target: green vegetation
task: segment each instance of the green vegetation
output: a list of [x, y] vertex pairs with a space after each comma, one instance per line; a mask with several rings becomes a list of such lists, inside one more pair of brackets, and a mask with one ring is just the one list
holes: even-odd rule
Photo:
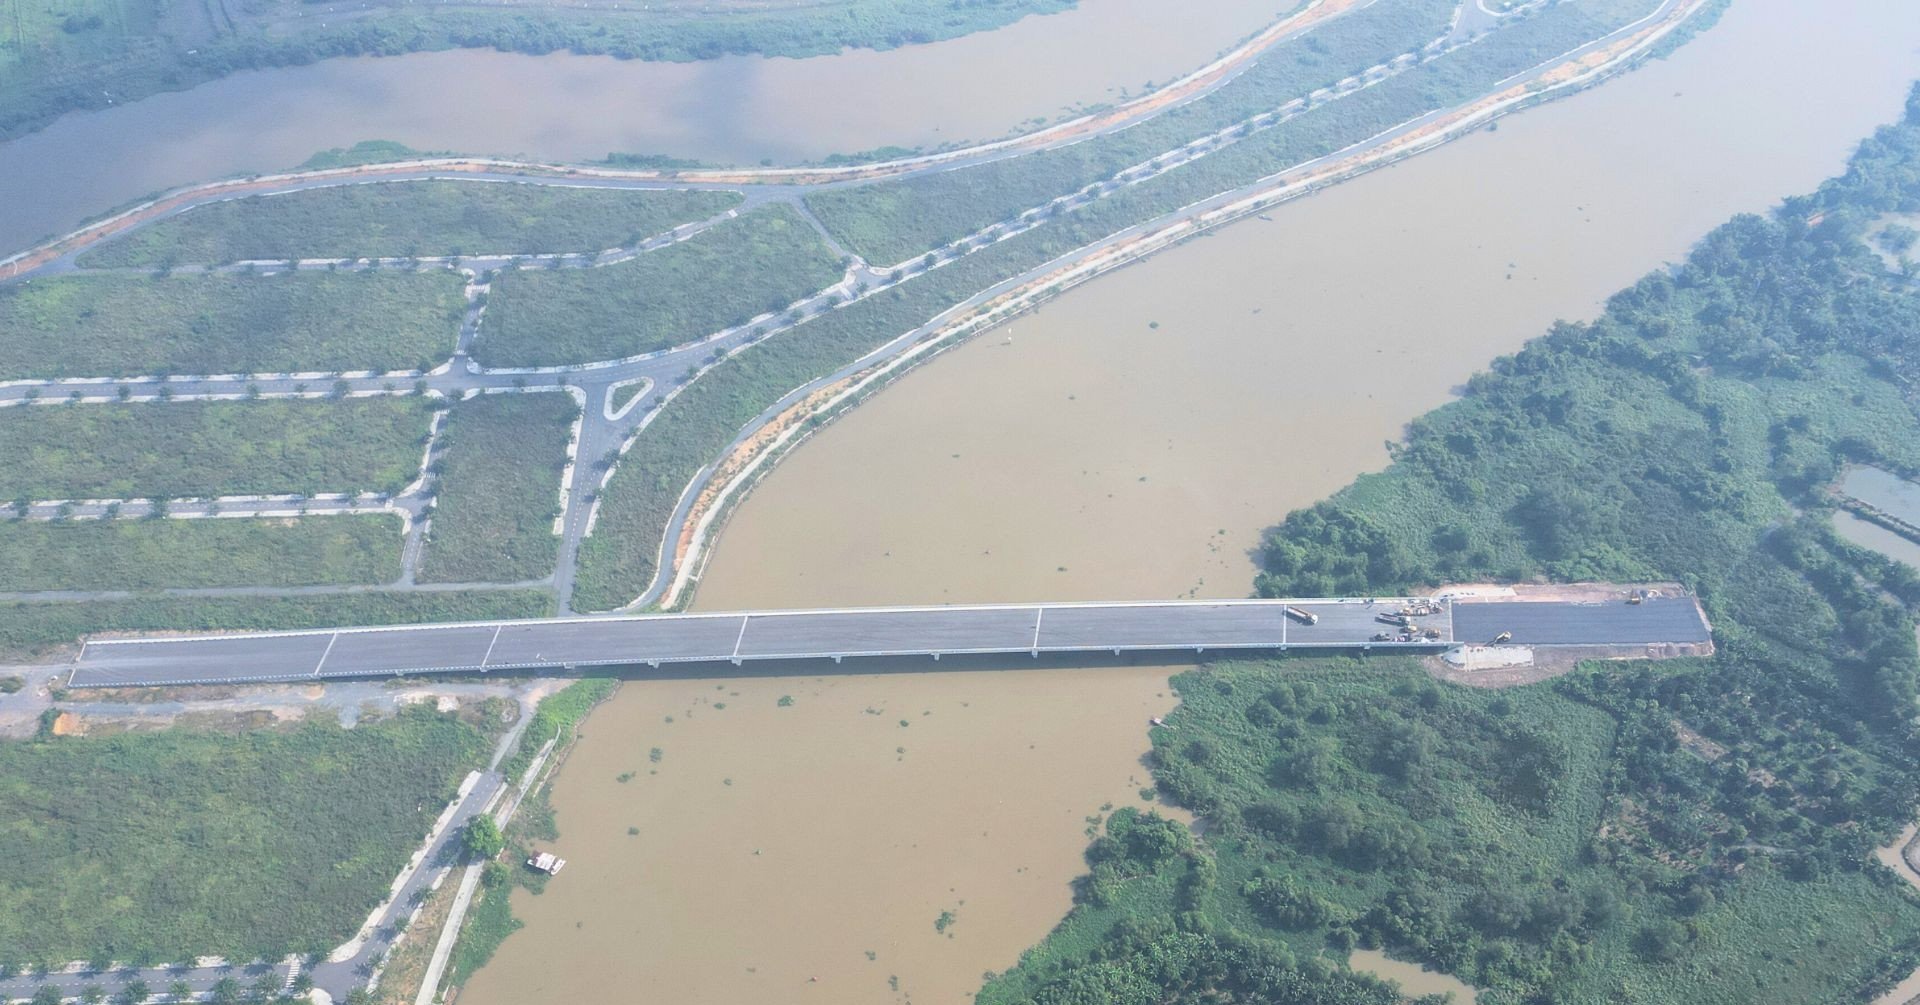
[[587, 678], [572, 683], [562, 690], [541, 701], [516, 750], [499, 768], [503, 776], [519, 782], [542, 746], [567, 731], [573, 730], [592, 708], [611, 695], [618, 685], [617, 681], [607, 678]]
[[465, 773], [482, 764], [487, 740], [460, 720], [415, 707], [392, 718], [347, 729], [320, 721], [235, 735], [184, 729], [0, 743], [0, 818], [8, 852], [0, 861], [0, 958], [15, 966], [100, 958], [151, 964], [216, 952], [240, 960], [327, 949], [351, 934], [386, 890]]
[[465, 306], [460, 275], [446, 271], [419, 273], [380, 271], [351, 273], [302, 272], [263, 277], [233, 276], [140, 277], [68, 275], [0, 287], [0, 368], [0, 378], [427, 369], [450, 356]]
[[799, 57], [832, 54], [846, 47], [883, 49], [949, 38], [1002, 26], [1028, 14], [1064, 10], [1070, 0], [828, 0], [822, 3], [768, 5], [700, 3], [695, 0], [657, 0], [645, 10], [565, 9], [534, 5], [437, 5], [432, 9], [386, 0], [350, 19], [303, 17], [299, 0], [263, 0], [243, 8], [179, 8], [147, 0], [60, 0], [34, 9], [21, 6], [0, 22], [0, 140], [40, 127], [62, 112], [123, 103], [161, 91], [180, 89], [243, 69], [302, 64], [336, 56], [377, 55], [468, 47], [539, 54], [566, 51], [650, 60], [689, 61], [746, 53]]
[[471, 861], [488, 861], [498, 857], [505, 847], [505, 838], [491, 815], [480, 814], [469, 821], [461, 834], [461, 849]]
[[[886, 292], [809, 320], [796, 329], [741, 353], [682, 391], [627, 454], [603, 495], [595, 535], [583, 542], [574, 603], [580, 609], [604, 610], [626, 604], [650, 583], [664, 526], [688, 481], [729, 443], [742, 426], [794, 388], [835, 370], [994, 283], [1153, 217], [1270, 174], [1278, 167], [1332, 152], [1419, 114], [1482, 93], [1488, 86], [1646, 13], [1650, 0], [1575, 0], [1510, 20], [1493, 36], [1364, 90], [1329, 103], [1196, 161], [1068, 212], [1054, 214], [1036, 228], [933, 269], [925, 257], [905, 266], [912, 278]], [[1377, 4], [1313, 32], [1335, 67], [1362, 66], [1395, 53], [1375, 48], [1388, 38], [1402, 44], [1445, 26], [1451, 4]], [[919, 205], [905, 217], [862, 230], [817, 201], [808, 204], [859, 251], [860, 234], [881, 235], [933, 221], [956, 232], [993, 223], [1010, 203], [991, 203], [992, 186], [982, 182], [977, 193], [954, 190]], [[888, 201], [923, 179], [850, 188], [839, 209], [856, 215]], [[1206, 100], [1233, 93], [1239, 103], [1256, 98], [1225, 88], [1190, 106], [1231, 123], [1240, 110], [1206, 112]], [[1243, 77], [1300, 81], [1265, 59]], [[1335, 27], [1377, 12], [1351, 40], [1332, 34]], [[1074, 191], [1070, 180], [1035, 190], [1055, 194]], [[1123, 137], [1157, 127], [1158, 118], [1114, 135]], [[925, 178], [972, 177], [971, 168]], [[1006, 164], [1048, 163], [1039, 154]], [[883, 250], [864, 249], [882, 261], [897, 251]], [[1093, 148], [1094, 139], [1068, 149]], [[957, 224], [953, 214], [975, 214]], [[1306, 81], [1330, 72], [1320, 67]]]
[[840, 280], [843, 270], [817, 232], [789, 205], [776, 204], [718, 225], [687, 240], [642, 255], [618, 265], [589, 269], [505, 270], [495, 280], [481, 339], [474, 345], [474, 358], [487, 365], [516, 366], [579, 363], [635, 355], [678, 345], [742, 323], [764, 312], [777, 311]]
[[429, 416], [422, 398], [376, 397], [333, 401], [161, 402], [97, 405], [60, 404], [0, 409], [0, 499], [176, 498], [227, 495], [344, 492], [397, 492], [416, 478]]
[[1920, 290], [1886, 272], [1863, 238], [1882, 213], [1920, 209], [1920, 88], [1904, 121], [1863, 144], [1848, 174], [1767, 219], [1741, 216], [1706, 238], [1685, 264], [1619, 293], [1593, 325], [1564, 325], [1472, 381], [1465, 398], [1416, 421], [1390, 468], [1287, 520], [1266, 541], [1263, 595], [1388, 594], [1461, 578], [1676, 578], [1699, 592], [1717, 628], [1714, 658], [1587, 666], [1557, 681], [1499, 692], [1441, 686], [1400, 658], [1224, 663], [1178, 678], [1183, 704], [1152, 737], [1156, 791], [1207, 819], [1205, 843], [1133, 839], [1143, 819], [1116, 814], [1093, 847], [1073, 915], [1017, 969], [988, 986], [982, 1002], [1161, 1002], [1216, 992], [1230, 1000], [1370, 1001], [1314, 959], [1366, 944], [1452, 972], [1483, 988], [1482, 1003], [1644, 1001], [1669, 1003], [1852, 1002], [1868, 999], [1920, 964], [1920, 899], [1867, 855], [1908, 820], [1920, 794], [1914, 713], [1920, 670], [1910, 606], [1920, 605], [1920, 576], [1863, 557], [1828, 531], [1826, 489], [1845, 458], [1909, 473], [1920, 469], [1919, 363], [1909, 344], [1920, 323]]
[[850, 249], [876, 263], [897, 263], [1105, 178], [1193, 139], [1279, 108], [1287, 102], [1443, 37], [1458, 5], [1448, 0], [1388, 0], [1344, 15], [1307, 34], [1275, 46], [1231, 82], [1212, 93], [1121, 131], [1061, 148], [973, 167], [873, 185], [827, 189], [807, 197], [807, 204]]
[[87, 634], [101, 632], [252, 630], [529, 618], [552, 615], [551, 593], [527, 589], [412, 592], [399, 591], [313, 596], [259, 597], [190, 597], [144, 596], [122, 600], [83, 602], [0, 602], [0, 654], [11, 661], [42, 656], [49, 647], [74, 643]]
[[[509, 935], [524, 925], [511, 911], [511, 891], [518, 886], [539, 893], [547, 878], [528, 869], [491, 862], [482, 874], [482, 889], [463, 923], [452, 959], [452, 974], [459, 980], [482, 967]], [[581, 679], [542, 701], [513, 755], [500, 768], [505, 778], [520, 780], [543, 745], [574, 729], [592, 708], [611, 694], [619, 682], [606, 678]], [[559, 835], [551, 807], [546, 801], [547, 785], [535, 788], [507, 829], [503, 844], [512, 850], [511, 860], [522, 861], [530, 854], [532, 840], [556, 840]]]
[[[1055, 150], [948, 172], [871, 185], [827, 190], [807, 197], [808, 206], [849, 249], [877, 263], [897, 262], [1010, 218], [1057, 196], [1069, 195], [1173, 147], [1277, 108], [1316, 89], [1433, 41], [1445, 32], [1455, 5], [1437, 0], [1399, 0], [1356, 11], [1270, 51], [1235, 81], [1214, 93], [1125, 130]], [[1074, 215], [1113, 221], [1117, 230], [1357, 143], [1426, 112], [1453, 105], [1487, 92], [1497, 82], [1633, 20], [1655, 5], [1649, 0], [1575, 0], [1507, 21], [1488, 38], [1316, 108], [1079, 210]]]
[[570, 396], [554, 393], [483, 395], [455, 404], [442, 435], [448, 447], [442, 463], [437, 501], [418, 578], [424, 582], [512, 582], [538, 579], [551, 574], [557, 558], [557, 540], [552, 528], [571, 425], [579, 415], [579, 407]]
[[550, 185], [447, 180], [346, 185], [212, 203], [135, 231], [82, 256], [86, 267], [156, 266], [302, 258], [339, 258], [588, 252], [632, 244], [681, 224], [710, 218], [740, 203], [741, 196], [733, 192], [620, 190]]
[[401, 537], [398, 518], [387, 514], [318, 516], [282, 521], [258, 519], [164, 519], [67, 521], [9, 520], [0, 523], [0, 581], [10, 591], [135, 590], [174, 587], [279, 586], [386, 583], [399, 578]]

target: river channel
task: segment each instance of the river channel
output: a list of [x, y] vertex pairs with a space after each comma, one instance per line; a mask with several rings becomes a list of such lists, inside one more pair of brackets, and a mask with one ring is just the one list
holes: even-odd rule
[[715, 610], [805, 602], [823, 605], [1245, 596], [1261, 529], [1388, 462], [1385, 447], [1411, 419], [1445, 402], [1470, 375], [1561, 319], [1592, 317], [1607, 296], [1665, 261], [1677, 260], [1707, 231], [1739, 211], [1761, 211], [1839, 171], [1856, 141], [1900, 114], [1908, 84], [1920, 74], [1920, 22], [1907, 0], [1812, 4], [1797, 0], [1738, 0], [1715, 27], [1672, 56], [1588, 92], [1521, 114], [1447, 147], [1235, 225], [1087, 285], [920, 368], [795, 451], [741, 506], [719, 540], [698, 598]]
[[0, 255], [154, 190], [231, 175], [291, 168], [317, 151], [370, 139], [390, 139], [421, 149], [581, 162], [621, 153], [662, 154], [719, 163], [795, 162], [892, 145], [912, 147], [995, 137], [1085, 106], [1110, 102], [1185, 74], [1274, 21], [1287, 0], [1216, 0], [1195, 4], [1148, 0], [1083, 0], [1075, 10], [1024, 19], [1004, 28], [931, 44], [803, 59], [740, 56], [693, 63], [653, 63], [564, 53], [540, 57], [478, 49], [330, 60], [306, 66], [243, 72], [196, 87], [105, 110], [67, 115], [46, 129], [0, 145]]
[[[1259, 529], [1386, 462], [1383, 443], [1488, 363], [1562, 317], [1591, 316], [1607, 294], [1668, 259], [1735, 211], [1758, 211], [1836, 171], [1855, 141], [1899, 112], [1908, 80], [1920, 74], [1920, 27], [1907, 0], [1817, 4], [1788, 0], [1737, 0], [1722, 24], [1672, 57], [1591, 92], [1506, 120], [1499, 128], [1220, 232], [1085, 287], [922, 368], [801, 447], [747, 500], [725, 531], [697, 599], [701, 608], [1245, 594]], [[674, 1002], [967, 1002], [985, 971], [1008, 967], [1066, 911], [1090, 813], [1139, 800], [1147, 718], [1172, 706], [1165, 666], [630, 683], [593, 717], [553, 793], [569, 872], [515, 908], [528, 923], [466, 989], [470, 1005], [634, 995]]]

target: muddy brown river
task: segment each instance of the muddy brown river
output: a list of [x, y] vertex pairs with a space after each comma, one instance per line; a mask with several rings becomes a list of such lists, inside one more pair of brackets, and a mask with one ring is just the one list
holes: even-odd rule
[[0, 145], [0, 255], [154, 190], [235, 174], [291, 168], [317, 151], [370, 139], [396, 140], [418, 149], [579, 161], [622, 153], [663, 154], [720, 163], [794, 162], [891, 145], [910, 147], [991, 138], [1087, 105], [1109, 102], [1188, 72], [1271, 23], [1290, 0], [1208, 0], [1200, 5], [1151, 0], [1083, 0], [1075, 10], [1024, 19], [1000, 30], [883, 52], [860, 50], [810, 59], [731, 57], [695, 63], [653, 63], [566, 54], [538, 56], [475, 50], [329, 60], [307, 66], [244, 72], [182, 92], [159, 95], [121, 107], [66, 116], [40, 132]]
[[[1920, 26], [1906, 0], [1823, 5], [1787, 0], [1738, 0], [1721, 25], [1667, 60], [1454, 145], [1218, 233], [1091, 284], [919, 370], [796, 451], [744, 504], [723, 535], [697, 601], [704, 608], [1245, 594], [1259, 529], [1385, 463], [1384, 443], [1477, 370], [1561, 317], [1591, 316], [1604, 296], [1668, 259], [1735, 211], [1760, 210], [1837, 170], [1856, 139], [1898, 114], [1908, 80], [1920, 74]], [[1008, 968], [1067, 910], [1089, 813], [1138, 799], [1146, 718], [1171, 706], [1163, 667], [632, 683], [594, 716], [555, 788], [563, 854], [575, 864], [540, 897], [520, 896], [515, 910], [528, 921], [465, 992], [470, 1005], [637, 996], [676, 1002], [968, 1002], [984, 971]]]
[[1666, 60], [1412, 160], [1220, 231], [1090, 284], [921, 368], [793, 453], [741, 506], [720, 538], [698, 599], [715, 610], [804, 602], [823, 605], [1237, 596], [1248, 592], [1260, 530], [1387, 462], [1384, 446], [1413, 418], [1445, 402], [1470, 375], [1561, 319], [1593, 316], [1606, 298], [1739, 211], [1760, 211], [1838, 171], [1857, 140], [1899, 115], [1909, 82], [1920, 75], [1920, 21], [1905, 0], [1812, 4], [1796, 0], [1738, 0], [1719, 25]]

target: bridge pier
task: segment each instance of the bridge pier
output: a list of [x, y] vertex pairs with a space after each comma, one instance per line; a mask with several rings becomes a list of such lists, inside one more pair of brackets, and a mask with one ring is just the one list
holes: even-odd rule
[[838, 664], [842, 663], [844, 659], [844, 655], [835, 655], [831, 657], [835, 663]]
[[931, 653], [932, 658], [935, 662], [941, 659], [941, 655], [938, 651]]

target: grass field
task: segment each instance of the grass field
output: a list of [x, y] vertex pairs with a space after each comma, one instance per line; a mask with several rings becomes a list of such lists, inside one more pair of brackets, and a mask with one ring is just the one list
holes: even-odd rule
[[54, 647], [76, 643], [83, 635], [100, 632], [256, 630], [533, 618], [553, 614], [552, 594], [539, 590], [470, 590], [462, 591], [405, 592], [401, 591], [289, 597], [195, 597], [143, 596], [119, 601], [0, 603], [0, 657], [16, 661], [40, 658]]
[[140, 590], [170, 587], [295, 586], [326, 584], [378, 584], [400, 577], [401, 534], [398, 517], [378, 514], [319, 516], [288, 520], [236, 519], [164, 519], [54, 522], [18, 520], [0, 521], [0, 581], [8, 591]]
[[336, 258], [591, 252], [632, 244], [681, 224], [710, 218], [740, 203], [738, 193], [702, 191], [642, 191], [448, 180], [347, 185], [213, 203], [138, 230], [87, 253], [80, 263], [88, 267], [151, 266], [297, 258]]
[[618, 265], [592, 269], [508, 270], [495, 279], [483, 329], [472, 353], [482, 364], [500, 366], [555, 365], [623, 357], [675, 346], [720, 331], [768, 311], [777, 311], [840, 280], [843, 270], [818, 234], [788, 205], [773, 205], [711, 228], [701, 234]]
[[231, 495], [371, 491], [394, 493], [416, 478], [430, 415], [425, 398], [376, 397], [332, 400], [46, 405], [0, 409], [0, 499], [174, 498]]
[[0, 743], [0, 830], [10, 854], [0, 857], [0, 961], [14, 966], [99, 958], [153, 964], [218, 953], [240, 961], [327, 950], [350, 935], [377, 903], [466, 772], [483, 764], [487, 740], [475, 729], [454, 718], [416, 708], [379, 722], [363, 720], [350, 731], [328, 721], [232, 734], [177, 728], [96, 738], [66, 737]]
[[455, 404], [443, 434], [447, 446], [434, 514], [419, 574], [421, 582], [516, 582], [541, 578], [553, 573], [559, 541], [552, 531], [570, 427], [580, 408], [569, 395], [554, 393], [484, 395]]
[[0, 367], [0, 378], [287, 372], [429, 368], [451, 355], [464, 306], [461, 277], [451, 272], [408, 273], [385, 271], [357, 273], [306, 272], [265, 277], [225, 276], [130, 277], [120, 276], [59, 276], [0, 288]]

